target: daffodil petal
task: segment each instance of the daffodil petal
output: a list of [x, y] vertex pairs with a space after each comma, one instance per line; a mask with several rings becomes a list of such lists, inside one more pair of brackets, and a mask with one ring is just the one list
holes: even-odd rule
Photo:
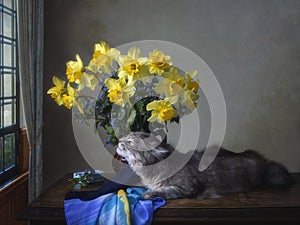
[[55, 100], [55, 101], [60, 107], [63, 103], [63, 99], [62, 96], [58, 96]]
[[175, 95], [177, 96], [167, 97], [164, 99], [167, 101], [171, 104], [172, 104], [172, 105], [177, 103], [179, 99], [179, 95]]
[[191, 73], [190, 74], [191, 78], [193, 78], [197, 75], [198, 71], [196, 70]]
[[54, 87], [50, 88], [47, 92], [47, 94], [51, 94], [56, 92], [57, 91], [57, 87]]
[[144, 57], [140, 57], [142, 58], [138, 58], [137, 60], [140, 65], [146, 64], [148, 62], [148, 58]]
[[121, 70], [119, 70], [118, 73], [118, 77], [121, 78], [127, 78], [128, 76], [125, 71]]
[[97, 78], [95, 76], [91, 81], [91, 87], [90, 87], [92, 91], [94, 91], [96, 86], [97, 86], [99, 82]]
[[139, 48], [135, 47], [131, 47], [128, 51], [127, 55], [131, 58], [135, 60], [136, 60], [140, 57], [141, 53], [141, 50]]
[[119, 55], [120, 55], [120, 51], [114, 48], [112, 48], [109, 50], [107, 55], [112, 58], [112, 59], [117, 60]]
[[84, 114], [83, 105], [84, 105], [82, 101], [80, 99], [74, 102], [74, 106], [76, 106], [81, 114]]
[[130, 86], [126, 86], [123, 90], [123, 92], [128, 93], [130, 93], [131, 97], [133, 95], [136, 89], [135, 88], [133, 85], [128, 85]]
[[150, 111], [156, 109], [159, 105], [158, 101], [156, 100], [154, 101], [153, 101], [147, 104], [146, 109], [148, 111]]
[[107, 78], [104, 83], [105, 83], [105, 86], [109, 89], [113, 89], [117, 88], [117, 80], [112, 78]]
[[93, 77], [93, 75], [89, 75], [86, 73], [84, 73], [81, 78], [81, 80], [80, 80], [78, 89], [79, 91], [81, 90], [85, 87], [89, 87], [90, 89], [91, 85], [91, 80]]
[[57, 77], [55, 76], [53, 76], [52, 80], [54, 85], [58, 87], [64, 87], [65, 82]]
[[152, 113], [151, 116], [146, 120], [150, 122], [154, 122], [160, 119], [158, 117], [156, 114]]
[[76, 56], [75, 56], [77, 61], [81, 67], [83, 65], [82, 61], [79, 55], [80, 54], [76, 54]]

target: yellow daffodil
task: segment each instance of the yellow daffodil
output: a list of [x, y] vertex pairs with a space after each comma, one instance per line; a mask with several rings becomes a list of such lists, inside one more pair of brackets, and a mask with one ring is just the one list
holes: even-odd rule
[[128, 51], [127, 55], [119, 57], [119, 62], [118, 60], [120, 67], [118, 73], [119, 78], [124, 78], [128, 79], [128, 84], [132, 84], [138, 79], [145, 77], [149, 75], [149, 72], [146, 66], [147, 60], [149, 60], [145, 57], [140, 57], [141, 53], [140, 49], [136, 47], [131, 47]]
[[86, 72], [84, 72], [84, 67], [81, 59], [79, 55], [77, 53], [76, 57], [77, 61], [71, 61], [67, 62], [66, 67], [67, 65], [66, 73], [68, 80], [72, 83], [74, 82], [79, 85], [78, 87], [78, 91], [82, 90], [85, 87], [87, 87], [91, 89], [93, 91], [98, 83], [98, 80], [96, 76], [89, 74]]
[[57, 77], [55, 76], [53, 76], [52, 81], [55, 86], [51, 88], [47, 91], [47, 94], [51, 94], [51, 97], [55, 100], [58, 105], [62, 105], [63, 103], [63, 95], [66, 91], [65, 86], [65, 82]]
[[180, 94], [183, 90], [184, 84], [185, 84], [184, 80], [180, 75], [180, 74], [179, 70], [175, 67], [174, 67], [170, 69], [170, 71], [164, 74], [163, 77], [162, 81], [156, 86], [155, 91], [159, 94], [165, 94], [167, 97], [176, 95], [180, 95]]
[[80, 98], [77, 98], [75, 102], [74, 103], [74, 104], [78, 109], [81, 114], [84, 114], [84, 108], [83, 110], [84, 104], [81, 100]]
[[196, 76], [197, 72], [198, 71], [195, 71], [191, 73], [185, 73], [185, 86], [187, 90], [193, 90], [195, 94], [196, 92], [197, 94], [199, 87], [199, 82], [195, 81], [193, 78]]
[[165, 121], [169, 121], [173, 118], [177, 116], [177, 112], [176, 111], [172, 106], [170, 102], [165, 100], [155, 100], [151, 102], [146, 106], [147, 111], [152, 111], [151, 114], [151, 115], [148, 119], [149, 122], [154, 122], [156, 121], [160, 123], [164, 123]]
[[[75, 60], [66, 62], [66, 75], [68, 80], [67, 83], [55, 76], [52, 79], [54, 86], [47, 91], [58, 105], [63, 105], [70, 110], [75, 106], [84, 117], [90, 118], [90, 103], [95, 99], [91, 99], [87, 96], [80, 96], [80, 91], [85, 87], [94, 91], [98, 83], [104, 79], [104, 84], [107, 89], [103, 88], [99, 100], [104, 96], [104, 101], [100, 101], [99, 107], [112, 106], [113, 103], [123, 107], [130, 105], [133, 99], [139, 99], [140, 95], [146, 91], [150, 97], [158, 94], [159, 100], [154, 100], [146, 105], [147, 114], [144, 108], [138, 106], [135, 112], [137, 115], [132, 114], [132, 123], [141, 123], [145, 119], [150, 122], [166, 123], [168, 121], [179, 121], [179, 118], [192, 112], [197, 106], [199, 86], [199, 81], [195, 78], [198, 71], [182, 74], [179, 69], [173, 66], [169, 55], [165, 55], [160, 49], [155, 49], [149, 53], [148, 57], [141, 57], [141, 51], [138, 47], [133, 47], [129, 49], [126, 55], [120, 55], [120, 51], [110, 47], [106, 42], [102, 41], [94, 45], [94, 52], [89, 64], [85, 67], [78, 53]], [[99, 116], [111, 123], [110, 118], [105, 118], [101, 111]], [[134, 118], [138, 115], [142, 118], [139, 122]], [[104, 74], [108, 74], [109, 78], [103, 77]], [[105, 98], [109, 98], [109, 105], [106, 101]], [[150, 82], [150, 74], [154, 78]], [[142, 82], [135, 82], [141, 78]], [[131, 125], [131, 120], [127, 122]], [[112, 138], [118, 139], [113, 135]], [[112, 133], [107, 129], [108, 133]]]
[[108, 78], [105, 80], [105, 84], [108, 89], [108, 95], [110, 102], [115, 103], [124, 107], [126, 102], [129, 102], [129, 98], [133, 96], [135, 92], [135, 88], [133, 85], [129, 84], [127, 84], [125, 78], [120, 78], [117, 80], [112, 78]]
[[169, 69], [172, 64], [172, 63], [170, 60], [170, 56], [166, 55], [164, 55], [162, 51], [158, 49], [156, 49], [152, 51], [154, 52], [149, 53], [149, 59], [148, 63], [149, 67], [149, 72], [152, 73], [159, 75], [162, 75], [164, 71], [165, 72], [170, 70]]
[[66, 74], [69, 81], [69, 82], [73, 83], [74, 82], [78, 84], [80, 81], [83, 74], [83, 64], [81, 59], [79, 55], [77, 53], [76, 58], [77, 61], [68, 61], [66, 64]]
[[62, 95], [63, 100], [63, 104], [66, 108], [71, 109], [73, 105], [76, 101], [75, 99], [76, 93], [75, 89], [70, 86], [70, 84], [68, 84], [67, 87], [67, 93]]
[[197, 100], [199, 99], [199, 95], [194, 92], [194, 89], [190, 90], [186, 90], [183, 94], [181, 103], [187, 106], [190, 110], [194, 110], [197, 106]]
[[88, 69], [96, 73], [100, 70], [105, 73], [110, 74], [112, 71], [112, 63], [117, 60], [120, 54], [120, 51], [114, 48], [110, 48], [110, 47], [106, 42], [102, 41], [99, 43], [95, 44], [93, 57], [89, 64], [87, 68]]
[[97, 86], [98, 82], [98, 80], [96, 76], [89, 74], [88, 74], [85, 72], [84, 72], [79, 82], [78, 91], [82, 90], [84, 87], [88, 87], [89, 88], [93, 91], [94, 91], [96, 86]]

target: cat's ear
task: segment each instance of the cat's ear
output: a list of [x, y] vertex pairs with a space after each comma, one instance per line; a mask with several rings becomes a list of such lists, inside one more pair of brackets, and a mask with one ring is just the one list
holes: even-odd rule
[[158, 148], [158, 147], [160, 144], [161, 143], [155, 136], [151, 135], [147, 137], [148, 138], [143, 139], [144, 143], [144, 148], [147, 150], [153, 150], [157, 148]]
[[152, 155], [158, 159], [161, 160], [165, 159], [169, 154], [170, 152], [169, 150], [161, 147], [157, 147], [153, 150], [152, 151]]

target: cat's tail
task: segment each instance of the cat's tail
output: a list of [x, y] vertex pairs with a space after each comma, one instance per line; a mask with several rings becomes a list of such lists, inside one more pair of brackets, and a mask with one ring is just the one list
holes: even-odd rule
[[292, 176], [284, 166], [276, 162], [272, 161], [268, 161], [267, 164], [266, 174], [265, 179], [265, 184], [270, 186], [274, 186], [285, 187], [290, 186], [293, 182], [294, 184], [294, 180]]

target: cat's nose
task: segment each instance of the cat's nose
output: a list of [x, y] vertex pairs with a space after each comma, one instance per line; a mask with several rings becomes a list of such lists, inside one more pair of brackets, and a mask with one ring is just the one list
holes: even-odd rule
[[123, 143], [119, 143], [118, 146], [120, 150], [125, 150], [125, 145]]

